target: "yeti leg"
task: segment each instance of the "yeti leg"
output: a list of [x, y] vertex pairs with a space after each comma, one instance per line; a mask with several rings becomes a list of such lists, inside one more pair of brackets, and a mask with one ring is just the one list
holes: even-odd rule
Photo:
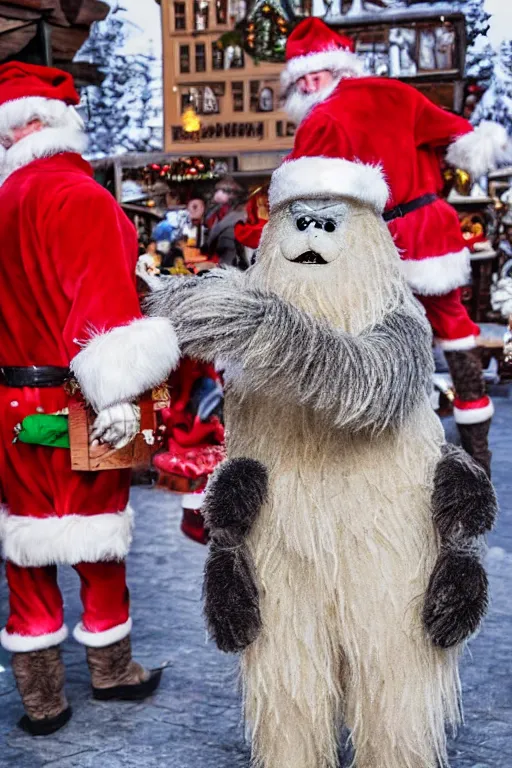
[[436, 470], [432, 503], [434, 520], [441, 540], [441, 550], [429, 583], [424, 607], [423, 618], [428, 633], [435, 645], [446, 648], [459, 644], [476, 631], [487, 609], [488, 599], [487, 577], [481, 561], [481, 537], [492, 529], [497, 512], [497, 501], [491, 484], [482, 469], [463, 451], [452, 446], [446, 446]]
[[256, 768], [333, 768], [337, 766], [341, 716], [340, 655], [334, 625], [335, 611], [326, 609], [321, 590], [315, 587], [314, 575], [305, 564], [295, 562], [296, 568], [289, 568], [287, 564], [281, 563], [272, 568], [274, 580], [261, 597], [263, 629], [258, 638], [244, 653], [242, 667], [246, 721], [252, 733], [252, 757]]
[[459, 689], [456, 650], [442, 651], [434, 648], [424, 636], [408, 637], [398, 624], [392, 631], [389, 627], [385, 637], [374, 637], [374, 643], [381, 643], [380, 649], [364, 648], [367, 636], [361, 638], [357, 667], [345, 676], [344, 691], [346, 724], [350, 728], [357, 768], [440, 768], [447, 765], [445, 722], [459, 723]]
[[261, 627], [257, 587], [252, 559], [245, 540], [266, 498], [268, 491], [267, 469], [257, 461], [240, 458], [230, 460], [223, 464], [214, 475], [208, 487], [204, 505], [205, 524], [210, 531], [211, 545], [205, 568], [204, 588], [205, 612], [208, 628], [219, 649], [228, 652], [241, 651], [256, 639]]

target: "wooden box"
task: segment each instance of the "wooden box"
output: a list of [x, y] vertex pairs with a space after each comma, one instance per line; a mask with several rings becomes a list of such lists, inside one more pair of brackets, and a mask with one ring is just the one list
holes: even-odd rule
[[110, 470], [149, 466], [154, 448], [156, 421], [155, 423], [154, 403], [151, 395], [140, 400], [139, 405], [141, 412], [141, 420], [140, 431], [132, 442], [124, 448], [116, 450], [105, 444], [92, 448], [89, 443], [90, 429], [96, 417], [94, 411], [90, 408], [79, 398], [71, 398], [69, 404], [69, 427], [71, 462], [72, 469], [78, 471], [89, 471]]

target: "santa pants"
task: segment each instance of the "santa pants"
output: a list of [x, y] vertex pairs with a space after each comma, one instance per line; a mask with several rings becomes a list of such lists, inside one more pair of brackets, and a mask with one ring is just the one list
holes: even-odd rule
[[[40, 650], [60, 643], [67, 637], [67, 630], [63, 620], [63, 600], [57, 581], [57, 567], [53, 565], [42, 567], [22, 567], [7, 561], [6, 570], [9, 589], [10, 613], [7, 624], [1, 635], [1, 641], [4, 648], [12, 652], [26, 652]], [[131, 632], [131, 622], [129, 615], [129, 594], [126, 584], [125, 562], [100, 562], [96, 563], [81, 563], [73, 566], [80, 578], [83, 609], [82, 620], [75, 629], [74, 634], [76, 640], [89, 647], [105, 647], [124, 638]]]
[[476, 347], [476, 338], [479, 334], [479, 328], [470, 318], [461, 300], [461, 289], [456, 289], [447, 294], [435, 296], [416, 296], [424, 307], [435, 337], [438, 341], [446, 356], [456, 393], [456, 399], [454, 405], [454, 414], [456, 422], [462, 425], [477, 424], [490, 420], [494, 411], [492, 402], [486, 394], [480, 359]]

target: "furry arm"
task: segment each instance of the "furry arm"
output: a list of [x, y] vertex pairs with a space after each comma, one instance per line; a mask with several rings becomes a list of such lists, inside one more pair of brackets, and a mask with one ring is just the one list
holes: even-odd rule
[[440, 537], [440, 553], [430, 580], [424, 604], [423, 618], [426, 629], [434, 644], [446, 648], [462, 642], [475, 632], [486, 613], [488, 602], [487, 576], [481, 561], [481, 538], [492, 529], [498, 512], [497, 500], [492, 486], [483, 469], [475, 463], [471, 457], [458, 447], [445, 445], [443, 455], [436, 468], [432, 501], [434, 521]]
[[355, 430], [370, 428], [382, 429], [401, 422], [415, 406], [427, 389], [433, 368], [429, 325], [415, 308], [400, 308], [388, 315], [383, 322], [357, 335], [348, 334], [296, 308], [275, 295], [246, 289], [239, 277], [219, 271], [215, 276], [158, 292], [152, 301], [151, 313], [170, 316], [176, 329], [183, 352], [193, 357], [211, 361], [217, 359], [240, 365], [244, 368], [243, 387], [249, 392], [261, 391], [285, 404], [291, 401], [325, 413], [337, 426]]

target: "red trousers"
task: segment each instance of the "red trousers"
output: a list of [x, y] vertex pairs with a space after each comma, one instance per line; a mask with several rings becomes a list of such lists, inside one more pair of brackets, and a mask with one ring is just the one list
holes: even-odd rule
[[418, 295], [417, 297], [425, 308], [427, 317], [432, 327], [434, 335], [444, 349], [454, 351], [474, 348], [476, 344], [476, 337], [480, 334], [480, 329], [471, 319], [461, 300], [461, 289], [459, 288], [440, 296], [435, 295], [431, 296]]
[[[67, 634], [63, 616], [63, 600], [57, 581], [57, 567], [53, 565], [42, 567], [22, 567], [7, 561], [6, 570], [10, 596], [10, 614], [6, 627], [2, 633], [2, 645], [9, 651], [25, 651], [38, 650], [62, 642]], [[75, 638], [84, 644], [94, 647], [103, 647], [123, 638], [129, 634], [131, 627], [129, 616], [129, 594], [126, 584], [126, 570], [124, 562], [101, 562], [97, 563], [81, 563], [73, 566], [81, 581], [81, 598], [83, 606], [82, 621], [75, 630]]]

